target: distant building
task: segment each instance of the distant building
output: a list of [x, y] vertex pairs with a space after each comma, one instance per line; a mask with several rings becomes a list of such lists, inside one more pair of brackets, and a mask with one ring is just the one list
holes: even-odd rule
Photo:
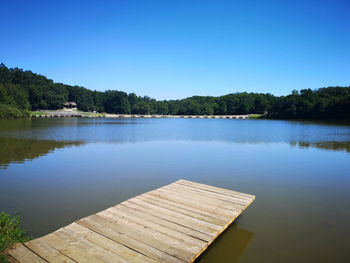
[[77, 103], [75, 102], [66, 102], [64, 105], [64, 109], [70, 109], [77, 110]]

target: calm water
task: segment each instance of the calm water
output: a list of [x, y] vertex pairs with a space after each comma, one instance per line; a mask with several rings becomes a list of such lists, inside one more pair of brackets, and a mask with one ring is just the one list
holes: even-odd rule
[[12, 214], [20, 213], [23, 226], [34, 238], [49, 233], [80, 218], [104, 209], [134, 196], [169, 183], [181, 178], [232, 189], [257, 195], [257, 199], [202, 257], [201, 262], [350, 262], [350, 125], [335, 123], [257, 120], [181, 119], [130, 119], [124, 120], [63, 118], [65, 119], [0, 120], [0, 209]]

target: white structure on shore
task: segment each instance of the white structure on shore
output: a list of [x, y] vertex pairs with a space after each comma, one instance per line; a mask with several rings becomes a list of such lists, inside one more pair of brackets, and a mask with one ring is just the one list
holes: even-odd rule
[[64, 105], [64, 109], [70, 109], [77, 110], [77, 103], [75, 102], [66, 102]]

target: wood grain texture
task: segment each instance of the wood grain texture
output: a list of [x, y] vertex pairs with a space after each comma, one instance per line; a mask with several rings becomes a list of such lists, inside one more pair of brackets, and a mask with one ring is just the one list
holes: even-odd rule
[[88, 216], [45, 236], [32, 240], [9, 251], [11, 258], [19, 262], [50, 262], [54, 263], [61, 262], [149, 262], [170, 262], [174, 263], [193, 262], [243, 211], [247, 207], [254, 201], [255, 196], [221, 188], [184, 180], [179, 180], [171, 184], [140, 195], [93, 215]]

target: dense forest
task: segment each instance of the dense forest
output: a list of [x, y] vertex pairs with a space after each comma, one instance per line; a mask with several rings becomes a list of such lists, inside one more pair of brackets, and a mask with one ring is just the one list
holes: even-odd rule
[[49, 109], [53, 110], [62, 108], [64, 103], [68, 101], [76, 102], [79, 110], [126, 114], [165, 114], [182, 115], [187, 114], [196, 115], [201, 114], [205, 115], [258, 114], [267, 113], [267, 117], [278, 118], [350, 118], [350, 87], [333, 87], [321, 88], [316, 90], [304, 89], [299, 92], [295, 90], [289, 95], [279, 97], [269, 94], [243, 92], [230, 94], [218, 97], [204, 96], [195, 96], [179, 100], [158, 101], [147, 96], [141, 97], [133, 93], [128, 94], [122, 91], [110, 90], [104, 92], [91, 90], [78, 86], [72, 86], [54, 82], [44, 76], [17, 68], [7, 68], [4, 64], [0, 64], [0, 118], [17, 117], [29, 115], [30, 111], [42, 109]]

